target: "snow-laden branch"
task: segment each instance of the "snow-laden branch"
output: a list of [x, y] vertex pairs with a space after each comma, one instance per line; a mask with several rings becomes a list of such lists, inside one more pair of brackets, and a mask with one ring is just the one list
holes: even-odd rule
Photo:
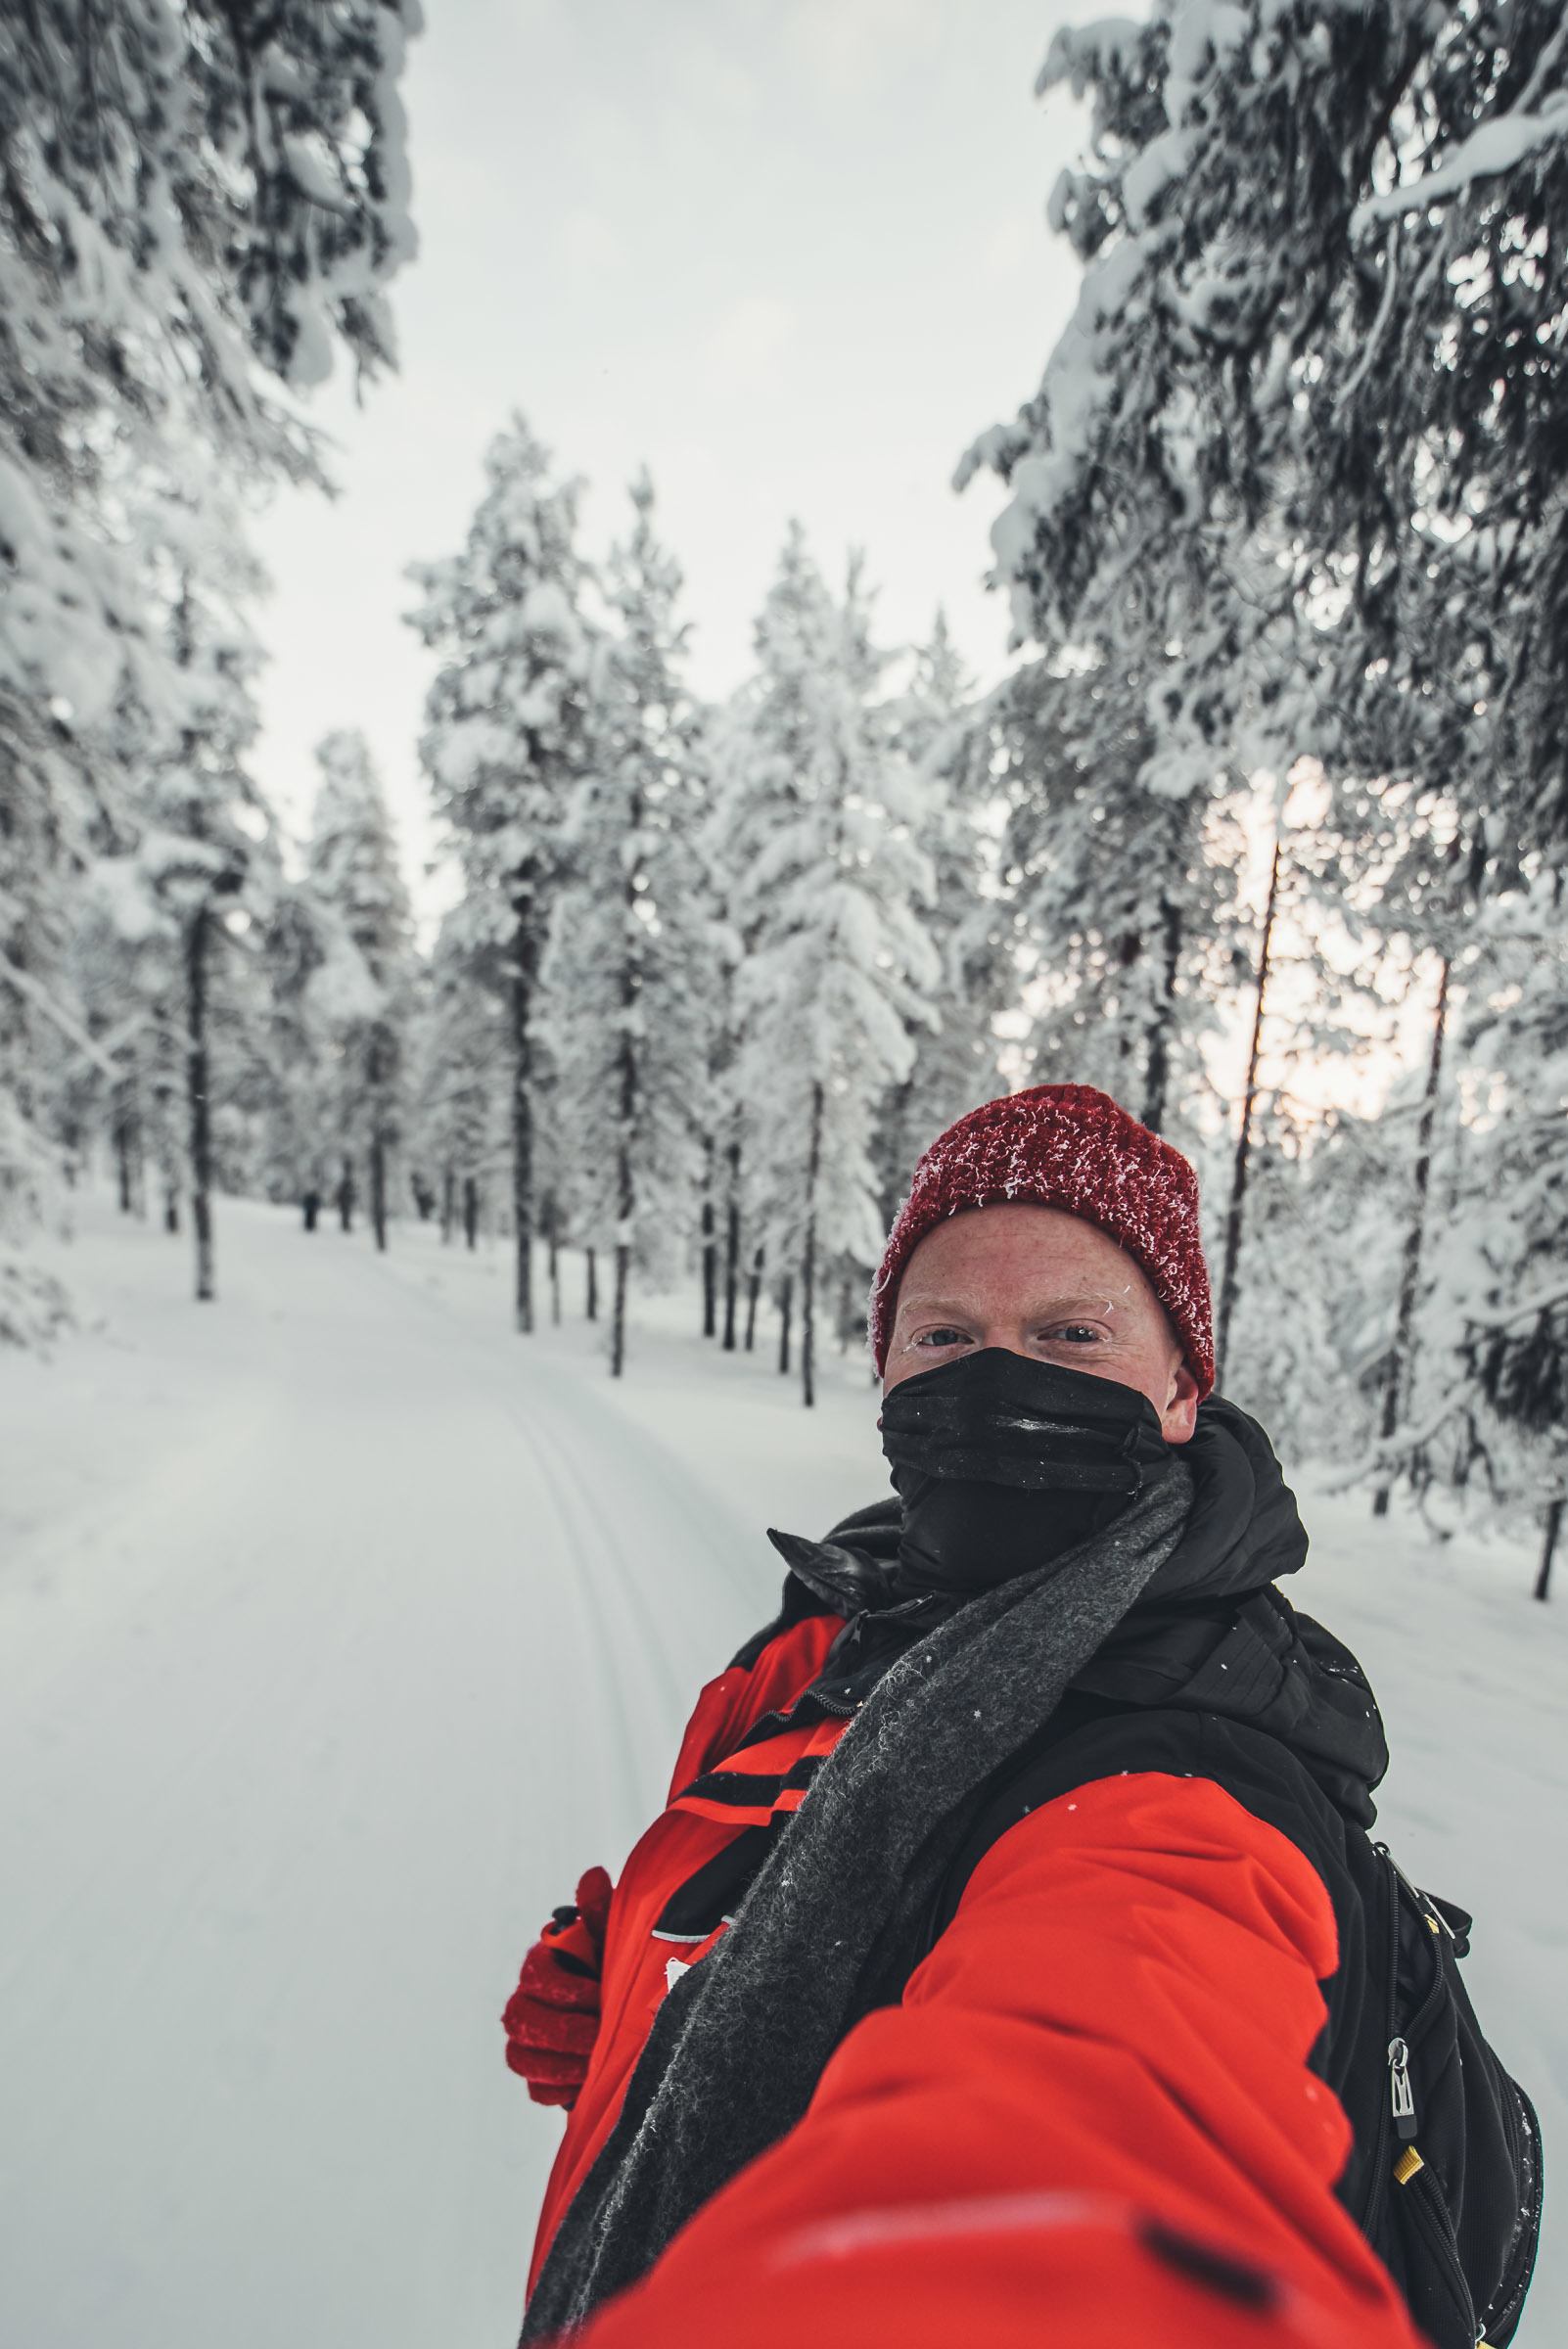
[[1559, 97], [1552, 105], [1535, 113], [1519, 111], [1482, 124], [1455, 148], [1447, 161], [1422, 176], [1366, 198], [1353, 215], [1353, 232], [1449, 199], [1464, 191], [1477, 179], [1497, 176], [1513, 169], [1538, 148], [1568, 137], [1568, 97]]
[[112, 1055], [143, 1023], [142, 1014], [123, 1024], [106, 1039], [95, 1039], [28, 974], [19, 969], [7, 956], [0, 956], [0, 977], [8, 979], [23, 997], [42, 1011], [79, 1052], [116, 1083], [125, 1073]]

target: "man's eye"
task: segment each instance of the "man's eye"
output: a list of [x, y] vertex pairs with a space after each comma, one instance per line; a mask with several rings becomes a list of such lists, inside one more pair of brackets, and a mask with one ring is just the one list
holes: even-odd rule
[[1070, 1323], [1051, 1326], [1039, 1334], [1048, 1341], [1064, 1341], [1077, 1345], [1098, 1343], [1103, 1334], [1097, 1326], [1084, 1323]]
[[914, 1341], [916, 1346], [939, 1348], [954, 1343], [963, 1342], [965, 1333], [948, 1326], [941, 1326], [921, 1333]]

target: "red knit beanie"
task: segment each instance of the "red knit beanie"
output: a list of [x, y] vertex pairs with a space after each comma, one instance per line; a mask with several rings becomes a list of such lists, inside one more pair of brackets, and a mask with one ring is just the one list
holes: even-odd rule
[[928, 1148], [915, 1169], [909, 1194], [895, 1221], [871, 1293], [869, 1336], [878, 1375], [884, 1368], [901, 1274], [918, 1241], [941, 1221], [961, 1210], [1017, 1200], [1057, 1208], [1098, 1226], [1141, 1266], [1169, 1318], [1203, 1397], [1213, 1388], [1214, 1366], [1211, 1292], [1200, 1237], [1197, 1177], [1188, 1160], [1097, 1089], [1072, 1084], [1046, 1084], [993, 1100], [957, 1120]]

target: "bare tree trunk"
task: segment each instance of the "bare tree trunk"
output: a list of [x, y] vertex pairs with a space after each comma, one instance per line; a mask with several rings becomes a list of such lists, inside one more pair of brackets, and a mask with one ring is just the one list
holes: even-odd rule
[[372, 1121], [370, 1151], [370, 1203], [372, 1222], [377, 1252], [386, 1252], [388, 1241], [387, 1166], [388, 1152], [384, 1091], [386, 1082], [385, 1062], [382, 1039], [378, 1037], [372, 1047], [369, 1064]]
[[454, 1167], [448, 1164], [442, 1169], [440, 1218], [440, 1236], [443, 1245], [449, 1245], [453, 1239], [456, 1223], [456, 1179]]
[[848, 1353], [853, 1319], [853, 1296], [851, 1279], [846, 1272], [841, 1283], [839, 1316], [839, 1351], [841, 1356]]
[[1565, 1506], [1563, 1497], [1558, 1497], [1547, 1504], [1545, 1517], [1543, 1546], [1538, 1574], [1533, 1592], [1534, 1599], [1544, 1602], [1548, 1598], [1551, 1570]]
[[476, 1251], [479, 1222], [479, 1193], [476, 1179], [471, 1175], [465, 1178], [463, 1188], [463, 1221], [466, 1246], [469, 1251]]
[[1260, 945], [1254, 1016], [1240, 1124], [1227, 1211], [1216, 1338], [1216, 1384], [1222, 1382], [1230, 1326], [1238, 1292], [1238, 1268], [1244, 1222], [1244, 1207], [1249, 1172], [1262, 1037], [1271, 967], [1271, 952], [1282, 858], [1283, 813], [1278, 816]]
[[802, 1299], [802, 1347], [803, 1404], [807, 1407], [814, 1406], [816, 1257], [817, 1251], [817, 1191], [819, 1179], [824, 1098], [821, 1082], [813, 1085], [808, 1147], [807, 1205], [803, 1257]]
[[715, 1205], [713, 1195], [713, 1182], [715, 1152], [714, 1137], [710, 1134], [704, 1134], [705, 1159], [701, 1222], [702, 1252], [703, 1336], [710, 1338], [716, 1333], [716, 1299], [717, 1289]]
[[787, 1375], [790, 1369], [793, 1297], [794, 1278], [792, 1274], [785, 1273], [781, 1285], [779, 1305], [780, 1316], [780, 1335], [778, 1368], [780, 1374]]
[[755, 1349], [756, 1324], [763, 1273], [764, 1248], [760, 1244], [755, 1251], [748, 1278], [746, 1332], [744, 1341], [745, 1351], [751, 1354]]
[[[1395, 1327], [1379, 1422], [1379, 1436], [1385, 1443], [1394, 1436], [1413, 1369], [1413, 1340], [1429, 1197], [1433, 1138], [1445, 1049], [1451, 969], [1450, 957], [1444, 956], [1441, 965], [1426, 1083], [1418, 1131], [1410, 1220], [1407, 1229]], [[1386, 1481], [1373, 1492], [1373, 1517], [1386, 1517], [1390, 1504], [1391, 1485]]]
[[597, 1320], [598, 1301], [597, 1268], [597, 1249], [591, 1245], [585, 1248], [585, 1318], [590, 1321]]
[[[635, 1185], [631, 1141], [638, 1108], [638, 1073], [630, 1018], [639, 993], [639, 973], [633, 960], [623, 963], [621, 996], [623, 1016], [619, 1054], [619, 1118], [617, 1151], [617, 1226], [615, 1248], [615, 1277], [611, 1352], [611, 1374], [617, 1377], [623, 1375], [625, 1347], [625, 1313], [631, 1251], [630, 1242], [635, 1207]], [[638, 876], [628, 871], [626, 882], [628, 929], [638, 894], [633, 885]], [[633, 804], [634, 824], [640, 829], [640, 805]]]
[[736, 1323], [739, 1278], [740, 1234], [739, 1174], [741, 1153], [739, 1139], [731, 1139], [726, 1152], [727, 1176], [725, 1218], [723, 1352], [733, 1352], [736, 1348]]
[[140, 1188], [137, 1177], [139, 1136], [132, 1079], [126, 1078], [116, 1088], [113, 1134], [116, 1163], [118, 1201], [119, 1211], [123, 1214], [136, 1213]]
[[544, 1201], [541, 1219], [547, 1235], [548, 1257], [548, 1281], [551, 1299], [551, 1317], [553, 1326], [559, 1326], [562, 1318], [559, 1259], [560, 1243], [560, 1217], [557, 1203], [553, 1193]]
[[346, 1233], [351, 1231], [355, 1191], [351, 1159], [346, 1154], [342, 1162], [342, 1169], [337, 1197], [342, 1230]]
[[1176, 1016], [1176, 990], [1182, 942], [1182, 919], [1179, 904], [1164, 894], [1160, 900], [1162, 952], [1161, 992], [1149, 1033], [1141, 1122], [1155, 1132], [1164, 1131], [1171, 1073], [1171, 1045]]
[[527, 886], [532, 875], [526, 874], [514, 904], [515, 924], [510, 996], [513, 1059], [512, 1083], [513, 1203], [515, 1249], [515, 1326], [520, 1333], [530, 1334], [533, 1328], [531, 1251], [533, 1232], [533, 1124], [531, 1090], [532, 1065], [531, 1012], [537, 972], [538, 948], [531, 897]]
[[187, 1090], [190, 1120], [192, 1212], [196, 1248], [196, 1300], [211, 1301], [215, 1296], [211, 1204], [211, 1141], [207, 1019], [208, 953], [210, 912], [204, 904], [193, 917], [186, 935], [187, 1028]]
[[164, 1192], [163, 1224], [165, 1234], [177, 1235], [180, 1228], [179, 1198], [177, 1187], [171, 1181], [166, 1183]]

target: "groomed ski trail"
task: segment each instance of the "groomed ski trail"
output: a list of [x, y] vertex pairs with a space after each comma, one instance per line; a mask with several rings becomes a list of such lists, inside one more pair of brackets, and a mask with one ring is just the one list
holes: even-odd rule
[[534, 2210], [559, 2127], [503, 2069], [497, 2015], [528, 1939], [591, 1861], [615, 1865], [660, 1801], [694, 1689], [770, 1609], [778, 1580], [765, 1546], [606, 1397], [602, 1364], [566, 1359], [460, 1311], [351, 1240], [261, 1208], [223, 1204], [218, 1305], [185, 1305], [172, 1245], [141, 1229], [101, 1233], [100, 1260], [127, 1278], [105, 1337], [76, 1341], [52, 1373], [66, 1389], [94, 1359], [104, 1420], [138, 1409], [136, 1456], [92, 1482], [92, 1412], [70, 1431], [83, 1464], [63, 1511], [11, 1534], [0, 1588], [0, 1878], [8, 1888], [0, 1974], [0, 2068], [6, 2081], [0, 2233], [6, 2338], [49, 2349], [112, 2336], [119, 2349], [495, 2349], [515, 2328]]

